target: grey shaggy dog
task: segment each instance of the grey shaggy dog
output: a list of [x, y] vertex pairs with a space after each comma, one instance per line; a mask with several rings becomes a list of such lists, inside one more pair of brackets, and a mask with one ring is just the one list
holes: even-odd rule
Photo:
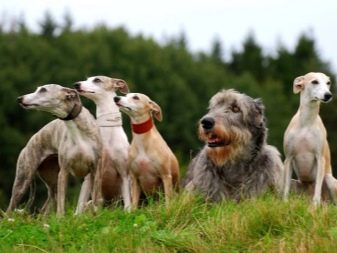
[[188, 168], [186, 183], [185, 188], [189, 191], [197, 191], [204, 195], [207, 200], [219, 201], [225, 199], [233, 199], [238, 201], [243, 198], [252, 197], [256, 196], [264, 192], [270, 187], [280, 193], [282, 189], [282, 185], [283, 165], [279, 153], [275, 147], [266, 144], [267, 131], [264, 113], [264, 107], [260, 99], [255, 99], [231, 89], [220, 91], [211, 98], [209, 105], [209, 111], [206, 115], [202, 117], [199, 123], [199, 136], [201, 140], [205, 141], [205, 146], [191, 162]]

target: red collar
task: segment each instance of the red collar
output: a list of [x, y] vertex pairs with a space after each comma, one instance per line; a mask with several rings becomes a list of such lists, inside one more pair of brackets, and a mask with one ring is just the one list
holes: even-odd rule
[[131, 124], [132, 130], [134, 133], [138, 134], [142, 134], [148, 132], [153, 126], [153, 121], [151, 117], [148, 120], [142, 123], [138, 124]]

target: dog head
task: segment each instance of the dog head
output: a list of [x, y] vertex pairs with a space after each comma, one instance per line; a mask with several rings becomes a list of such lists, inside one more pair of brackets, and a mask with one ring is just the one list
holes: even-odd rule
[[35, 92], [21, 96], [17, 98], [18, 102], [23, 108], [28, 109], [33, 109], [48, 112], [61, 119], [67, 120], [76, 117], [80, 113], [82, 106], [79, 96], [76, 90], [68, 88], [55, 84], [49, 84], [38, 87]]
[[128, 115], [133, 123], [138, 123], [143, 122], [147, 120], [151, 117], [155, 117], [158, 121], [162, 121], [162, 112], [160, 106], [149, 98], [149, 97], [143, 94], [139, 93], [130, 93], [125, 96], [115, 96], [114, 100], [118, 107], [119, 106], [120, 110]]
[[329, 77], [326, 75], [322, 73], [318, 73], [310, 72], [303, 76], [300, 76], [294, 79], [293, 86], [293, 90], [295, 94], [300, 93], [301, 93], [301, 97], [302, 96], [310, 101], [330, 102], [332, 98], [332, 95], [330, 91], [331, 82]]
[[[199, 122], [199, 138], [206, 143], [207, 152], [209, 157], [216, 165], [221, 166], [228, 160], [234, 159], [238, 155], [242, 156], [242, 151], [250, 148], [253, 150], [257, 150], [262, 146], [265, 141], [265, 135], [266, 129], [265, 125], [264, 108], [261, 100], [252, 98], [246, 95], [237, 92], [231, 89], [232, 90], [223, 90], [214, 95], [209, 102], [209, 112], [201, 118]], [[247, 150], [248, 155], [253, 155]]]
[[124, 80], [120, 79], [111, 78], [106, 76], [92, 76], [94, 77], [90, 77], [85, 81], [81, 81], [74, 84], [75, 89], [82, 95], [92, 100], [97, 100], [101, 97], [106, 95], [106, 92], [110, 92], [114, 93], [119, 90], [121, 92], [125, 94], [127, 94], [129, 91], [128, 85]]

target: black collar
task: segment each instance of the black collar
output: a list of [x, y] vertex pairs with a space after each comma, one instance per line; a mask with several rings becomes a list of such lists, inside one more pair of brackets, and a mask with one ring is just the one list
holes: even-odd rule
[[82, 109], [82, 105], [78, 103], [75, 103], [75, 104], [69, 114], [64, 118], [59, 118], [59, 119], [66, 121], [72, 120], [76, 118], [80, 113]]

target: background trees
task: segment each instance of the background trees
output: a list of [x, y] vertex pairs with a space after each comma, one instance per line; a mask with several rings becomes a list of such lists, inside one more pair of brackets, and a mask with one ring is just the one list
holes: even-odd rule
[[[64, 24], [58, 24], [48, 12], [40, 24], [40, 30], [37, 34], [28, 29], [22, 20], [8, 30], [0, 26], [0, 202], [0, 208], [6, 207], [14, 177], [16, 160], [20, 151], [31, 136], [53, 117], [41, 112], [25, 111], [16, 104], [16, 97], [34, 90], [39, 85], [47, 83], [56, 83], [71, 87], [74, 82], [90, 76], [100, 74], [125, 79], [129, 84], [131, 91], [146, 93], [161, 106], [164, 114], [164, 121], [156, 125], [178, 157], [184, 168], [190, 159], [190, 154], [198, 152], [202, 144], [197, 138], [196, 129], [199, 118], [206, 112], [209, 98], [219, 90], [225, 88], [234, 88], [251, 96], [262, 98], [266, 107], [269, 131], [269, 143], [275, 145], [282, 153], [282, 140], [284, 131], [291, 117], [297, 109], [299, 97], [292, 94], [292, 82], [295, 77], [311, 71], [322, 71], [334, 77], [328, 64], [318, 54], [314, 38], [307, 34], [300, 35], [296, 47], [290, 50], [280, 45], [273, 56], [266, 54], [250, 32], [243, 42], [242, 49], [230, 52], [231, 58], [226, 60], [222, 57], [223, 52], [221, 42], [216, 39], [210, 52], [190, 52], [187, 47], [186, 37], [183, 33], [163, 44], [141, 35], [132, 36], [123, 27], [111, 28], [101, 25], [89, 30], [83, 29], [73, 29], [70, 15], [65, 15]], [[322, 106], [322, 117], [328, 130], [334, 167], [337, 163], [337, 131], [335, 123], [337, 119], [337, 108], [335, 100], [331, 103]], [[94, 112], [92, 103], [83, 98], [84, 104]], [[126, 131], [130, 134], [128, 119], [124, 117]]]

